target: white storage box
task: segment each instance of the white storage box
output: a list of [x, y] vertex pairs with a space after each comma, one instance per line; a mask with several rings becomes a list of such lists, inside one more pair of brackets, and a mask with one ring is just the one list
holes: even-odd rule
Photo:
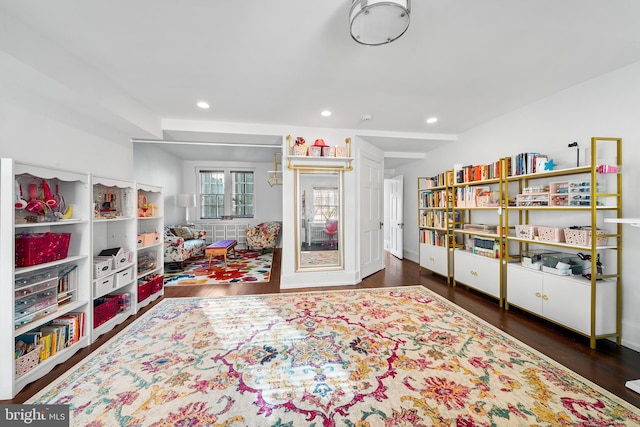
[[114, 274], [94, 281], [94, 297], [102, 296], [112, 291], [116, 287], [114, 278]]
[[95, 257], [94, 259], [104, 261], [110, 260], [112, 269], [118, 269], [130, 263], [130, 252], [120, 248], [115, 254], [105, 255], [110, 251], [106, 250], [100, 253], [100, 256]]
[[107, 275], [111, 272], [112, 268], [112, 260], [109, 258], [104, 259], [99, 257], [95, 257], [93, 262], [94, 268], [94, 279], [98, 279]]
[[122, 267], [130, 263], [130, 252], [126, 251], [122, 251], [122, 252], [118, 254], [113, 256], [113, 261], [114, 269], [117, 269]]
[[547, 191], [543, 193], [528, 193], [518, 194], [516, 197], [516, 206], [532, 207], [549, 206], [549, 201], [550, 195]]
[[116, 276], [116, 287], [120, 287], [132, 281], [133, 279], [133, 270], [131, 267], [117, 273]]

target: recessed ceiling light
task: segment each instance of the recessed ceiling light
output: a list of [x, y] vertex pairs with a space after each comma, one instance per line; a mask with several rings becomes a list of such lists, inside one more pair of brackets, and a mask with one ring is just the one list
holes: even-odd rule
[[207, 102], [203, 101], [199, 101], [197, 104], [198, 107], [202, 109], [209, 109], [210, 107], [210, 106]]
[[431, 118], [427, 118], [426, 123], [429, 124], [433, 124], [437, 122], [438, 120], [438, 118], [434, 117], [429, 117]]
[[332, 115], [331, 111], [327, 110], [325, 110], [321, 112], [321, 115], [325, 117], [328, 117]]

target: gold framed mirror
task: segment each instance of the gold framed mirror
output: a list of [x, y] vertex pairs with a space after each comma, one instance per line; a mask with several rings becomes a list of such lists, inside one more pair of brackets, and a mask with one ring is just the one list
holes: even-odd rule
[[343, 241], [343, 171], [329, 168], [325, 169], [320, 168], [316, 169], [295, 169], [295, 175], [296, 271], [340, 270], [344, 268]]

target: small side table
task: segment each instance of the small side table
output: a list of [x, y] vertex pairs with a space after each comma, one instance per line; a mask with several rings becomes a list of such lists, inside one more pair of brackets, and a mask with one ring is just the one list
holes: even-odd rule
[[227, 267], [227, 256], [229, 251], [233, 251], [234, 258], [236, 258], [235, 247], [237, 244], [237, 240], [219, 240], [205, 248], [205, 255], [209, 255], [208, 266], [209, 270], [211, 265], [213, 255], [214, 256], [223, 255], [225, 268]]

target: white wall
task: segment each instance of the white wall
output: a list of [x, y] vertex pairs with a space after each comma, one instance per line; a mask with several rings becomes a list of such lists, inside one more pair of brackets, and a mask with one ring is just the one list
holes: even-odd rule
[[164, 199], [164, 223], [168, 225], [184, 223], [184, 208], [178, 208], [176, 205], [176, 194], [182, 192], [183, 168], [182, 160], [177, 158], [158, 147], [150, 144], [135, 144], [133, 152], [133, 164], [135, 180], [141, 183], [162, 187]]
[[[567, 148], [569, 142], [578, 141], [581, 147], [587, 148], [591, 137], [621, 137], [623, 141], [623, 215], [627, 217], [640, 217], [640, 199], [637, 195], [637, 187], [640, 182], [640, 127], [638, 120], [640, 113], [640, 62], [570, 88], [461, 134], [458, 141], [448, 146], [429, 153], [425, 161], [413, 163], [399, 169], [398, 173], [405, 174], [405, 250], [406, 257], [418, 261], [418, 244], [416, 198], [418, 176], [428, 176], [453, 167], [453, 163], [478, 164], [491, 162], [505, 156], [533, 150], [547, 153], [565, 163], [575, 159], [575, 152]], [[630, 348], [640, 349], [640, 285], [640, 267], [637, 261], [640, 257], [640, 230], [626, 226], [623, 241], [623, 343]]]
[[117, 141], [88, 133], [27, 109], [0, 101], [0, 157], [12, 158], [18, 161], [85, 173], [116, 179], [131, 180], [133, 172], [132, 146], [128, 139]]
[[[270, 186], [267, 181], [269, 176], [267, 172], [273, 170], [273, 162], [254, 163], [232, 162], [194, 161], [183, 161], [182, 180], [183, 183], [181, 192], [197, 194], [197, 168], [232, 168], [236, 167], [240, 169], [253, 170], [254, 174], [255, 208], [255, 217], [248, 223], [255, 224], [267, 221], [282, 221], [282, 186]], [[197, 215], [196, 208], [190, 210], [190, 217], [199, 220]], [[183, 219], [184, 217], [184, 208], [181, 213]], [[241, 222], [245, 223], [248, 221], [244, 220]], [[213, 222], [220, 220], [211, 220]]]

